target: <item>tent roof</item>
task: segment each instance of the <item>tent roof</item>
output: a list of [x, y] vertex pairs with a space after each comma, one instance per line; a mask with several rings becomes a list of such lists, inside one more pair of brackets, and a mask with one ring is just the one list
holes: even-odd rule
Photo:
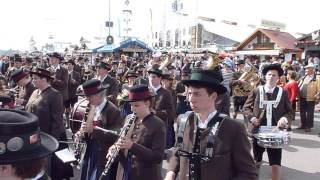
[[[130, 47], [135, 46], [137, 46], [142, 49], [146, 49], [148, 51], [153, 51], [147, 44], [142, 41], [135, 38], [130, 38], [126, 40], [121, 42], [120, 45], [121, 46], [117, 48], [117, 50], [128, 49], [130, 49]], [[133, 51], [135, 50], [133, 49], [132, 49]]]

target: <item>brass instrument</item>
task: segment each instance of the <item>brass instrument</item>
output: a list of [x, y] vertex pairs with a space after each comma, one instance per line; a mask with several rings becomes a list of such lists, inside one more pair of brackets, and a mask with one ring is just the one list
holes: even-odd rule
[[[166, 57], [166, 58], [161, 64], [159, 68], [159, 70], [166, 71], [168, 71], [164, 69], [167, 67], [170, 63], [171, 65], [171, 56], [170, 55]], [[166, 73], [165, 71], [164, 73]]]
[[[75, 146], [74, 153], [76, 159], [77, 159], [76, 163], [73, 164], [79, 169], [83, 159], [85, 151], [86, 151], [86, 146], [85, 138], [88, 136], [84, 132], [80, 130], [75, 135], [74, 142]], [[95, 111], [95, 106], [88, 104], [82, 122], [87, 122], [92, 124], [93, 122], [94, 115]], [[85, 98], [84, 100], [86, 100]]]
[[117, 96], [117, 100], [119, 101], [123, 101], [122, 100], [129, 95], [129, 90], [124, 88], [123, 88], [121, 92], [121, 94], [120, 92]]
[[208, 60], [207, 65], [204, 69], [208, 70], [212, 70], [216, 68], [220, 63], [221, 60], [220, 59], [218, 55], [210, 55]]
[[128, 136], [128, 133], [132, 126], [133, 127], [135, 125], [135, 121], [137, 118], [136, 114], [134, 113], [133, 113], [129, 120], [126, 123], [121, 130], [119, 136], [118, 140], [108, 149], [108, 152], [106, 157], [107, 159], [107, 163], [106, 161], [105, 167], [99, 179], [99, 180], [103, 180], [105, 176], [106, 176], [112, 165], [115, 159], [118, 155], [120, 150], [119, 146], [116, 145], [119, 144], [121, 140]]
[[94, 72], [88, 67], [86, 67], [84, 68], [83, 79], [84, 81], [91, 80], [89, 79], [93, 78], [93, 76]]
[[120, 82], [123, 83], [125, 82], [126, 78], [127, 75], [130, 70], [130, 68], [127, 68], [126, 72], [124, 73], [120, 79]]
[[245, 72], [240, 76], [239, 80], [242, 82], [241, 85], [239, 84], [234, 85], [233, 87], [234, 95], [240, 97], [248, 96], [251, 91], [252, 91], [254, 87], [251, 83], [257, 81], [257, 77], [259, 80], [259, 77], [257, 73], [256, 74], [257, 70], [256, 67], [250, 63], [246, 63], [250, 66], [250, 70], [246, 72]]

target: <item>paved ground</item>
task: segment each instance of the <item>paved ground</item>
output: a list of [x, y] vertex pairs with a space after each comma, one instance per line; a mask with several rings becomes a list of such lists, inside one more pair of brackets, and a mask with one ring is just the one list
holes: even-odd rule
[[[282, 180], [320, 180], [320, 137], [317, 135], [320, 131], [320, 113], [317, 111], [315, 114], [315, 127], [311, 133], [307, 133], [302, 130], [293, 130], [292, 135], [292, 141], [291, 145], [283, 149], [282, 166]], [[264, 162], [260, 170], [260, 180], [267, 180], [271, 179], [271, 169], [268, 165], [268, 161], [266, 153], [265, 153], [263, 158]], [[296, 113], [296, 119], [293, 123], [293, 129], [299, 126], [300, 120], [299, 113]], [[72, 180], [79, 180], [79, 171], [75, 169], [75, 176]], [[163, 167], [163, 172], [165, 175], [167, 164], [164, 160]], [[242, 119], [241, 114], [237, 118]]]
[[[320, 137], [317, 135], [320, 131], [320, 113], [316, 111], [315, 116], [315, 127], [311, 133], [307, 133], [302, 130], [293, 130], [292, 135], [292, 141], [291, 145], [283, 149], [282, 162], [282, 180], [320, 180]], [[271, 169], [266, 161], [260, 169], [260, 180], [266, 180], [270, 179]], [[296, 113], [296, 119], [293, 123], [294, 129], [300, 125], [300, 120], [299, 113]], [[264, 156], [264, 161], [268, 160], [266, 152]]]

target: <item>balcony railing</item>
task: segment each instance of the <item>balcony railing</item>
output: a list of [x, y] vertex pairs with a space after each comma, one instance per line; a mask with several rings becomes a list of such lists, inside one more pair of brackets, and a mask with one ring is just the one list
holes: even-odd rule
[[275, 43], [257, 43], [253, 44], [253, 49], [261, 50], [270, 49], [274, 49], [274, 47]]

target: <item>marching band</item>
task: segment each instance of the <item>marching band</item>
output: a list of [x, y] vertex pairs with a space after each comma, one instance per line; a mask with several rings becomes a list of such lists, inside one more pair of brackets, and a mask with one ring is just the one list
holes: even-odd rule
[[[0, 96], [0, 113], [6, 109], [14, 109], [20, 112], [25, 111], [37, 116], [40, 130], [58, 140], [59, 147], [50, 151], [57, 151], [67, 148], [75, 155], [76, 161], [65, 163], [54, 154], [46, 158], [46, 174], [54, 180], [71, 179], [74, 175], [74, 167], [80, 167], [80, 180], [161, 180], [174, 180], [177, 176], [181, 180], [221, 180], [238, 179], [257, 180], [264, 150], [268, 152], [269, 164], [272, 168], [272, 180], [280, 180], [281, 155], [286, 136], [278, 136], [290, 126], [294, 116], [293, 106], [296, 102], [291, 93], [277, 84], [284, 72], [279, 61], [267, 64], [261, 69], [249, 59], [241, 59], [204, 53], [202, 57], [188, 57], [176, 54], [160, 57], [153, 57], [149, 54], [143, 54], [139, 57], [131, 57], [125, 54], [108, 57], [98, 56], [90, 60], [86, 55], [65, 56], [56, 52], [40, 57], [23, 57], [17, 53], [11, 57], [1, 57]], [[318, 100], [320, 90], [320, 80], [316, 77], [306, 77], [302, 80], [303, 92], [311, 91]], [[261, 140], [265, 127], [273, 127], [267, 142]], [[307, 118], [302, 125], [308, 132], [313, 125], [313, 119]], [[162, 173], [162, 160], [168, 161], [168, 170], [166, 174]], [[242, 124], [238, 119], [238, 113], [243, 113], [246, 124]], [[319, 85], [319, 90], [310, 90], [309, 82]], [[290, 82], [294, 80], [294, 71], [289, 70]], [[67, 138], [67, 130], [73, 134], [71, 138]], [[306, 93], [304, 101], [311, 95]], [[308, 68], [312, 70], [313, 66], [309, 64]], [[251, 145], [254, 151], [251, 155]], [[229, 98], [233, 99], [232, 106]], [[45, 66], [47, 60], [49, 64]]]

